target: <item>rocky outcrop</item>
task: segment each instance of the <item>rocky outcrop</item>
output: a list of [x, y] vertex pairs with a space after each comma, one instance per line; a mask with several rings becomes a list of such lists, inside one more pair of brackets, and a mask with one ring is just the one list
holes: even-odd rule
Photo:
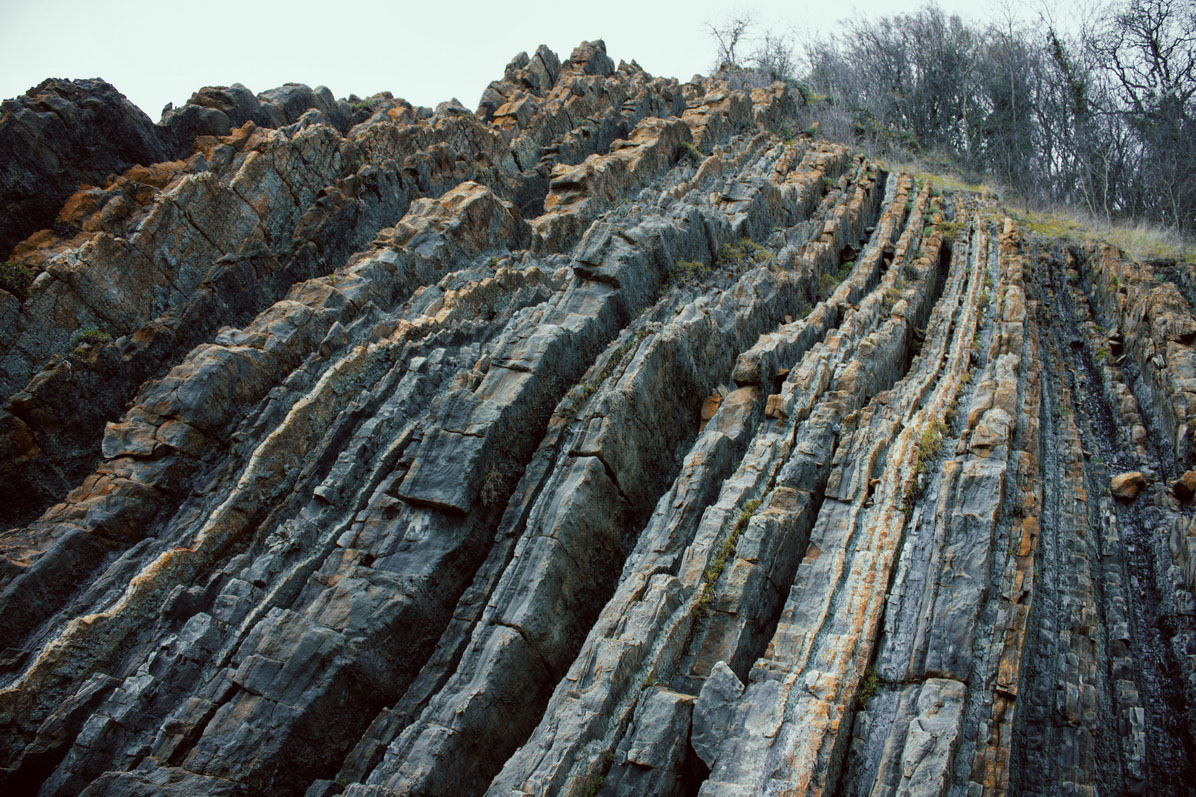
[[[431, 112], [385, 94], [349, 104], [295, 85], [255, 97], [241, 87], [203, 90], [162, 122], [172, 148], [63, 199], [54, 211], [71, 229], [28, 236], [13, 254], [36, 277], [26, 295], [0, 294], [4, 407], [0, 415], [0, 477], [6, 496], [0, 599], [7, 634], [0, 661], [0, 779], [7, 794], [809, 794], [1183, 793], [1196, 773], [1196, 524], [1186, 484], [1191, 438], [1185, 401], [1195, 319], [1182, 293], [1111, 250], [1037, 244], [990, 199], [886, 169], [836, 143], [788, 135], [801, 97], [781, 84], [744, 93], [713, 77], [681, 85], [611, 61], [598, 41], [562, 60], [545, 48], [516, 57], [473, 114], [450, 102]], [[71, 337], [92, 324], [112, 336]]]
[[64, 201], [82, 183], [97, 183], [134, 165], [169, 160], [151, 120], [110, 85], [100, 80], [47, 80], [29, 90], [25, 95], [0, 104], [0, 147], [6, 153], [0, 169], [0, 255], [8, 253], [16, 243], [34, 231], [51, 225]]
[[[336, 100], [325, 86], [314, 90], [301, 84], [291, 84], [256, 95], [242, 85], [203, 88], [179, 109], [169, 108], [157, 125], [108, 83], [98, 80], [48, 80], [0, 106], [0, 144], [7, 156], [0, 170], [0, 255], [8, 253], [16, 243], [42, 228], [41, 243], [53, 235], [64, 236], [77, 232], [81, 203], [88, 213], [99, 210], [111, 196], [93, 189], [63, 208], [64, 201], [80, 189], [109, 185], [132, 166], [149, 166], [190, 156], [201, 137], [224, 136], [250, 121], [260, 128], [281, 128], [294, 124], [326, 124], [344, 133], [353, 122], [369, 115], [344, 100]], [[128, 178], [142, 187], [160, 188], [172, 170], [137, 170]], [[128, 207], [120, 203], [108, 208], [107, 216], [128, 216]]]

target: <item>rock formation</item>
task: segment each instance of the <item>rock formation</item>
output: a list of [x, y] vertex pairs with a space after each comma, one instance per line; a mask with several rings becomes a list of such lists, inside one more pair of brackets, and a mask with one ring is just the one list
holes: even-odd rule
[[[347, 102], [305, 87], [205, 89], [153, 126], [104, 83], [49, 81], [3, 109], [3, 247], [32, 284], [0, 295], [0, 518], [1, 522], [0, 786], [6, 794], [353, 794], [1185, 794], [1196, 781], [1196, 527], [1187, 472], [1196, 464], [1196, 330], [1190, 274], [1130, 261], [1113, 248], [1037, 242], [988, 195], [951, 190], [793, 130], [801, 96], [781, 84], [743, 93], [711, 77], [680, 84], [610, 60], [597, 41], [561, 60], [546, 48], [516, 57], [472, 113], [452, 102], [421, 110], [388, 95]], [[1135, 471], [1133, 499], [1114, 500], [1111, 479]]]

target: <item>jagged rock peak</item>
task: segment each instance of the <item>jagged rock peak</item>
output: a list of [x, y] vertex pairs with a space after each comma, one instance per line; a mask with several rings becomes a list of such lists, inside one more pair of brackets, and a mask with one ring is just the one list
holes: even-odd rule
[[364, 116], [344, 100], [336, 100], [325, 86], [314, 89], [293, 83], [255, 95], [240, 83], [229, 87], [206, 87], [195, 93], [185, 105], [165, 111], [157, 125], [112, 86], [101, 79], [73, 80], [48, 79], [19, 97], [4, 102], [0, 109], [0, 143], [7, 155], [0, 167], [0, 192], [3, 202], [0, 224], [0, 252], [8, 253], [18, 241], [41, 228], [66, 229], [54, 216], [64, 202], [81, 184], [99, 185], [135, 165], [146, 166], [191, 155], [198, 136], [224, 136], [249, 121], [262, 128], [279, 128], [294, 124], [328, 124], [342, 133]]

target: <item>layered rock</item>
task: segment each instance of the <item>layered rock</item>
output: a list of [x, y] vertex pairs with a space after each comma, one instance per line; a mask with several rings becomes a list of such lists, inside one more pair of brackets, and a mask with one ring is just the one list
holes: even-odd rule
[[[0, 295], [5, 405], [0, 421], [6, 506], [0, 603], [7, 629], [0, 694], [0, 773], [7, 793], [335, 794], [1181, 793], [1194, 776], [1196, 523], [1177, 481], [1190, 464], [1187, 366], [1196, 322], [1182, 292], [1111, 249], [1043, 248], [989, 200], [885, 169], [840, 145], [781, 133], [800, 113], [800, 96], [781, 84], [745, 93], [712, 78], [681, 85], [611, 61], [598, 41], [562, 60], [545, 48], [517, 56], [472, 114], [449, 102], [432, 112], [383, 95], [350, 104], [295, 85], [254, 97], [241, 87], [203, 90], [159, 125], [175, 137], [117, 177], [64, 198], [54, 211], [71, 229], [34, 234], [13, 251], [36, 278], [26, 296]], [[1133, 471], [1134, 500], [1114, 500], [1111, 479]], [[73, 331], [95, 323], [115, 338], [78, 344]]]
[[[157, 125], [112, 86], [100, 79], [70, 80], [48, 79], [19, 97], [0, 105], [0, 144], [8, 155], [0, 168], [0, 219], [0, 255], [7, 254], [18, 242], [37, 230], [53, 227], [52, 233], [64, 235], [79, 228], [64, 202], [81, 187], [105, 185], [134, 165], [148, 166], [188, 156], [201, 136], [224, 136], [249, 121], [262, 128], [279, 128], [299, 122], [328, 124], [345, 133], [355, 112], [349, 102], [336, 100], [328, 89], [291, 84], [256, 95], [242, 85], [204, 88], [178, 109], [169, 109]], [[108, 214], [120, 213], [124, 208], [111, 207]]]

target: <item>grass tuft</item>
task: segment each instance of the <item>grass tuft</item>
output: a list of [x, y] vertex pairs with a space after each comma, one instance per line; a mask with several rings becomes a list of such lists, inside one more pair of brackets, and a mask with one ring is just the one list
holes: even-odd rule
[[23, 264], [3, 261], [0, 265], [0, 288], [10, 293], [22, 301], [28, 298], [30, 288], [33, 281], [33, 276], [29, 269]]
[[860, 682], [856, 697], [857, 707], [864, 710], [870, 700], [875, 694], [879, 687], [879, 679], [873, 667], [869, 666]]
[[108, 343], [112, 341], [112, 336], [108, 333], [97, 326], [93, 325], [79, 329], [72, 335], [71, 342], [71, 346], [77, 350], [87, 345]]
[[917, 457], [914, 468], [914, 474], [907, 483], [902, 502], [902, 512], [908, 518], [917, 502], [924, 492], [931, 467], [941, 451], [943, 439], [949, 430], [944, 420], [936, 419], [924, 426], [919, 439]]
[[756, 499], [747, 502], [729, 533], [704, 571], [700, 596], [697, 605], [699, 617], [707, 617], [712, 609], [715, 585], [735, 551], [738, 541], [755, 511], [759, 508], [761, 501]]

